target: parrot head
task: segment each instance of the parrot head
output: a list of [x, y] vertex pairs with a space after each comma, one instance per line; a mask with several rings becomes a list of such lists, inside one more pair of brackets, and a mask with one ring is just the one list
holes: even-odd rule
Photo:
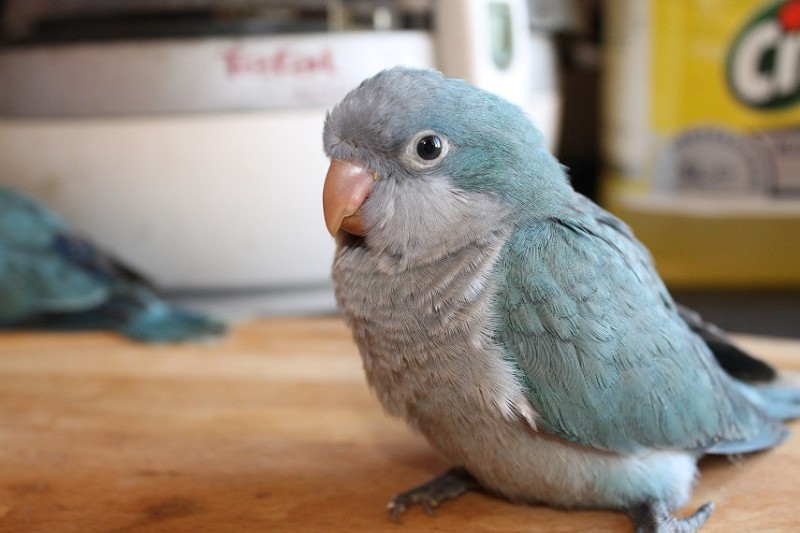
[[521, 109], [498, 97], [460, 80], [446, 77], [436, 71], [394, 67], [365, 80], [327, 114], [323, 134], [324, 150], [331, 160], [323, 191], [323, 204], [328, 231], [335, 236], [341, 232], [366, 239], [368, 245], [380, 246], [398, 254], [410, 253], [412, 249], [441, 244], [443, 240], [456, 244], [464, 239], [466, 227], [473, 231], [496, 226], [498, 219], [521, 210], [533, 216], [543, 216], [556, 211], [572, 190], [560, 165], [547, 150], [542, 136]]

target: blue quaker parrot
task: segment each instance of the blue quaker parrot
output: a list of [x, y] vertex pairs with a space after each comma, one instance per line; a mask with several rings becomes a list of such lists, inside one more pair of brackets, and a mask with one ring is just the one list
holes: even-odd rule
[[599, 508], [626, 511], [639, 531], [697, 531], [714, 509], [711, 502], [680, 519], [672, 512], [687, 503], [697, 474], [696, 462], [703, 454], [739, 454], [772, 448], [788, 436], [783, 421], [800, 416], [800, 389], [775, 384], [775, 370], [731, 346], [725, 335], [673, 301], [656, 272], [649, 254], [624, 223], [572, 189], [564, 169], [546, 149], [542, 136], [519, 108], [470, 84], [432, 71], [397, 67], [375, 75], [350, 92], [325, 118], [323, 148], [331, 160], [323, 191], [325, 220], [338, 245], [332, 269], [337, 301], [359, 348], [368, 382], [387, 413], [403, 418], [456, 466], [430, 482], [395, 496], [389, 503], [390, 516], [397, 518], [413, 503], [427, 509], [478, 486], [516, 502], [547, 504], [562, 508]]
[[137, 340], [152, 342], [172, 342], [190, 340], [223, 333], [226, 328], [223, 324], [198, 313], [173, 306], [158, 296], [149, 283], [86, 240], [72, 233], [64, 221], [42, 205], [10, 188], [0, 186], [0, 329], [24, 328], [72, 330], [111, 329]]

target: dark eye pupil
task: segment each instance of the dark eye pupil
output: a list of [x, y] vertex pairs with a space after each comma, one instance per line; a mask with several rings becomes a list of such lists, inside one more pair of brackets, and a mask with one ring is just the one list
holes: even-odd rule
[[429, 135], [421, 138], [417, 145], [417, 153], [422, 159], [430, 161], [439, 157], [442, 151], [442, 141], [437, 135]]

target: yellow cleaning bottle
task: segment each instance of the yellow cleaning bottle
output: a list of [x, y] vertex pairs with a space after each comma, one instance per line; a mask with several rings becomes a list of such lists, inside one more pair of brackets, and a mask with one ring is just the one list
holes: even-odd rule
[[800, 0], [611, 0], [608, 4], [604, 98], [604, 171], [601, 201], [630, 224], [639, 238], [649, 247], [666, 282], [673, 287], [800, 287]]

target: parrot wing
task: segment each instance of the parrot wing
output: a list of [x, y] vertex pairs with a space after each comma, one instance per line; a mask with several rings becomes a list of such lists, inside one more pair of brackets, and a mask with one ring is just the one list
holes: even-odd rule
[[[777, 371], [768, 364], [744, 352], [732, 342], [726, 333], [716, 326], [706, 321], [696, 312], [684, 306], [677, 305], [678, 311], [682, 319], [689, 325], [690, 329], [700, 336], [711, 350], [718, 362], [729, 375], [737, 379], [752, 383], [764, 383], [774, 381], [778, 376]], [[638, 260], [648, 265], [650, 278], [656, 286], [661, 286], [661, 280], [655, 273], [651, 256], [647, 250], [634, 236], [630, 228], [623, 222], [580, 195], [579, 200], [579, 208], [589, 213], [611, 233], [610, 237], [623, 239], [630, 247], [630, 253], [634, 254]], [[662, 286], [661, 291], [667, 292]]]
[[619, 220], [582, 197], [571, 214], [562, 218], [531, 222], [514, 230], [500, 261], [499, 308], [500, 323], [497, 340], [505, 347], [509, 359], [518, 367], [531, 404], [538, 414], [537, 427], [578, 444], [628, 454], [648, 448], [693, 450], [720, 453], [742, 453], [774, 446], [787, 435], [783, 425], [768, 416], [742, 393], [741, 387], [724, 373], [701, 338], [690, 330], [654, 269], [650, 255]]

